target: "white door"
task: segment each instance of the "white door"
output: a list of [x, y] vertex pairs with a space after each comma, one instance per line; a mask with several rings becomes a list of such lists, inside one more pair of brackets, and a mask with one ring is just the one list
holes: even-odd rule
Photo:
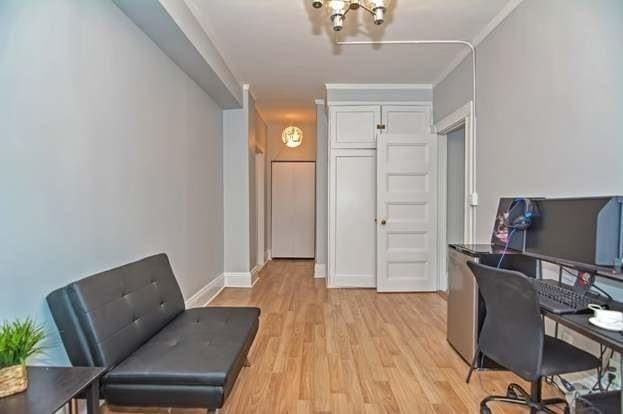
[[389, 134], [400, 134], [404, 135], [428, 133], [431, 128], [431, 108], [430, 104], [422, 104], [420, 105], [387, 105], [382, 107], [382, 117], [385, 128], [383, 132]]
[[315, 162], [272, 162], [272, 258], [313, 258], [315, 254]]
[[329, 197], [329, 287], [376, 287], [376, 279], [376, 151], [372, 149], [340, 149], [332, 151], [330, 170], [331, 190]]
[[415, 135], [379, 134], [377, 141], [377, 206], [378, 210], [377, 235], [377, 290], [381, 292], [402, 291], [436, 291], [437, 275], [437, 234], [436, 230], [437, 200], [437, 136], [427, 132]]
[[265, 184], [265, 158], [264, 153], [256, 153], [255, 157], [256, 199], [257, 231], [257, 264], [261, 266], [265, 263]]
[[377, 127], [380, 123], [381, 119], [381, 107], [378, 105], [360, 105], [356, 106], [335, 106], [330, 108], [330, 140], [332, 148], [376, 148], [376, 143]]

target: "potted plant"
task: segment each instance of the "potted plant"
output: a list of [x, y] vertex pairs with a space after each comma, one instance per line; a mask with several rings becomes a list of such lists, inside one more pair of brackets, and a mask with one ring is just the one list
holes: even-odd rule
[[43, 328], [35, 323], [32, 319], [26, 319], [24, 320], [17, 320], [10, 322], [4, 322], [0, 327], [0, 398], [15, 394], [26, 390], [28, 383], [26, 365], [26, 361], [29, 357], [42, 352], [42, 343], [46, 336]]

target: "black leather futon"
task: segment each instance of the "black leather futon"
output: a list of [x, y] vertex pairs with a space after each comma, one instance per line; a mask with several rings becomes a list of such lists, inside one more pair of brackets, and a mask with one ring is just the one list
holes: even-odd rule
[[47, 300], [69, 357], [74, 366], [99, 366], [108, 369], [101, 384], [101, 395], [108, 403], [125, 406], [155, 406], [217, 409], [223, 405], [244, 363], [258, 329], [260, 309], [256, 308], [214, 307], [186, 309], [181, 292], [166, 255], [160, 254], [79, 280], [51, 293]]

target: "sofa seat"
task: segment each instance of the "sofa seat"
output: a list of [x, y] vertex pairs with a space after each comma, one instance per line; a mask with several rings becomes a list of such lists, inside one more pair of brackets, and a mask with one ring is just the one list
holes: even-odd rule
[[102, 394], [109, 403], [124, 406], [144, 405], [145, 400], [154, 406], [197, 407], [220, 407], [229, 394], [244, 363], [249, 349], [258, 330], [260, 309], [256, 308], [209, 307], [189, 309], [179, 315], [146, 343], [139, 348], [126, 359], [107, 373], [102, 380]]
[[190, 309], [182, 313], [152, 338], [121, 363], [106, 374], [103, 380], [103, 384], [190, 385], [207, 385], [225, 387], [229, 381], [235, 379], [257, 330], [258, 320], [260, 310], [256, 308], [210, 307]]

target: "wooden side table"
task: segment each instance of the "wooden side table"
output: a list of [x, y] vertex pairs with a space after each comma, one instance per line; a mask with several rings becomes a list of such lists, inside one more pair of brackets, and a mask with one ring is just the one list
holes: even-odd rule
[[53, 414], [67, 404], [78, 397], [85, 398], [87, 402], [87, 414], [99, 414], [99, 379], [104, 372], [104, 368], [88, 367], [32, 367], [28, 366], [28, 377], [29, 385], [27, 390], [21, 393], [0, 399], [0, 414]]

